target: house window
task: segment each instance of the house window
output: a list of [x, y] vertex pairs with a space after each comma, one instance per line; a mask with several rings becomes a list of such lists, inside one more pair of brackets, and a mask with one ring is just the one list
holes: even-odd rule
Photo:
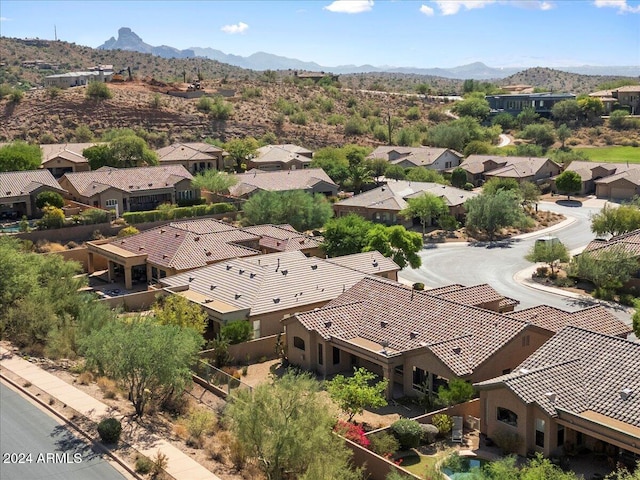
[[151, 274], [152, 280], [157, 281], [158, 279], [158, 270], [156, 267], [152, 267], [151, 270]]
[[557, 428], [557, 446], [562, 446], [564, 445], [565, 437], [565, 430], [563, 425], [558, 425]]
[[536, 446], [544, 448], [545, 426], [545, 421], [541, 419], [536, 419], [535, 424], [535, 442]]
[[497, 410], [497, 420], [501, 422], [505, 423], [514, 427], [517, 427], [517, 422], [518, 416], [513, 411], [504, 408], [498, 407]]
[[340, 351], [338, 348], [334, 347], [332, 347], [333, 365], [336, 365], [340, 363]]
[[445, 168], [450, 168], [452, 167], [452, 163], [450, 160], [449, 162], [445, 162]]
[[427, 382], [427, 372], [420, 368], [413, 366], [413, 375], [412, 386], [414, 390], [423, 391], [426, 389], [425, 385]]
[[322, 344], [318, 344], [318, 363], [319, 365], [323, 365], [323, 346]]
[[194, 199], [194, 191], [192, 190], [184, 190], [182, 191], [178, 191], [176, 192], [176, 196], [178, 200], [190, 200]]
[[295, 348], [305, 351], [305, 341], [300, 337], [294, 336], [293, 339], [293, 343]]

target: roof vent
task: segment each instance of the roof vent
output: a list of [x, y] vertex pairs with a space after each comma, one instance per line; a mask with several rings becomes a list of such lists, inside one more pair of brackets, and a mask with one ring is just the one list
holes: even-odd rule
[[380, 344], [383, 348], [382, 352], [381, 353], [385, 355], [387, 355], [387, 351], [386, 350], [389, 346], [389, 341], [385, 340], [384, 340], [380, 342]]
[[281, 272], [283, 276], [284, 275], [286, 276], [288, 274], [288, 270], [284, 269], [286, 270], [282, 270]]
[[454, 349], [453, 347], [453, 352], [458, 355], [461, 353], [461, 348], [459, 347], [455, 347]]
[[212, 252], [207, 250], [205, 252], [206, 257], [207, 256], [211, 256], [212, 254]]
[[144, 248], [145, 247], [141, 246], [137, 249], [140, 251], [144, 250]]
[[177, 233], [175, 234], [175, 238], [177, 238], [181, 235], [178, 233]]
[[126, 243], [123, 239], [120, 243], [122, 244], [120, 245], [122, 245]]
[[554, 392], [548, 392], [544, 394], [547, 399], [548, 399], [550, 403], [554, 404], [555, 403], [557, 398], [557, 394]]
[[301, 239], [299, 242], [300, 244], [304, 244], [305, 243], [305, 239]]
[[242, 275], [245, 271], [246, 270], [240, 269], [239, 272], [240, 275]]
[[211, 285], [210, 288], [210, 290], [213, 290], [218, 287], [215, 285]]
[[194, 237], [194, 241], [196, 241], [196, 242], [200, 240], [200, 237], [196, 237], [198, 236]]
[[227, 271], [231, 269], [233, 267], [230, 265], [226, 265], [226, 269]]
[[388, 323], [387, 321], [381, 321], [380, 324], [381, 328], [383, 328], [387, 327]]
[[623, 388], [619, 393], [622, 400], [627, 400], [629, 397], [633, 392], [634, 391], [630, 388], [626, 387], [627, 388]]
[[149, 183], [148, 185], [150, 188], [153, 184], [154, 183]]
[[311, 269], [314, 270], [316, 270], [318, 266], [316, 265], [318, 264], [313, 264], [315, 265], [311, 265]]
[[418, 336], [418, 332], [414, 331], [410, 332], [410, 338], [413, 339], [414, 339]]
[[193, 277], [189, 277], [188, 280], [190, 283], [196, 278]]
[[11, 193], [11, 191], [7, 191], [6, 194], [6, 195], [10, 195]]
[[164, 259], [168, 258], [168, 255], [164, 254], [162, 256], [163, 260]]
[[274, 298], [273, 297], [273, 301], [276, 305], [277, 304], [280, 302], [280, 298], [278, 297]]
[[234, 296], [236, 300], [240, 298], [241, 296], [241, 294], [235, 294]]
[[206, 299], [202, 302], [206, 304], [213, 302], [215, 300], [211, 299]]
[[372, 263], [373, 267], [377, 267], [378, 265], [378, 264], [377, 260], [374, 259]]
[[250, 273], [249, 276], [250, 278], [254, 278], [257, 274], [255, 273]]
[[133, 185], [130, 185], [129, 188], [132, 189], [134, 188]]
[[332, 322], [330, 321], [328, 321], [324, 323], [325, 328], [330, 328], [332, 326]]
[[160, 232], [161, 234], [166, 232], [166, 230], [164, 229], [160, 229]]

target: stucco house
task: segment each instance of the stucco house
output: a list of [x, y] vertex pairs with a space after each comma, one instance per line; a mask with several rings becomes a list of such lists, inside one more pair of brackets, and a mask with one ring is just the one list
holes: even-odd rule
[[640, 343], [568, 325], [538, 349], [510, 373], [474, 384], [480, 391], [481, 413], [481, 431], [490, 438], [502, 431], [517, 435], [523, 441], [517, 453], [524, 456], [528, 452], [539, 452], [545, 455], [560, 455], [584, 447], [597, 454], [607, 455], [613, 465], [621, 458], [640, 455]]
[[107, 71], [100, 70], [96, 71], [77, 71], [60, 74], [49, 75], [44, 78], [44, 87], [53, 87], [66, 88], [86, 85], [91, 82], [106, 82], [110, 81], [114, 73], [113, 71]]
[[226, 159], [228, 153], [221, 148], [215, 146], [204, 142], [190, 142], [186, 143], [176, 143], [156, 150], [158, 160], [160, 165], [181, 165], [187, 170], [194, 175], [205, 170], [212, 169], [223, 171], [227, 167], [232, 166]]
[[312, 256], [324, 258], [326, 255], [322, 246], [323, 237], [319, 236], [311, 236], [297, 231], [289, 224], [280, 225], [266, 224], [261, 225], [242, 227], [241, 230], [260, 237], [258, 248], [265, 254], [296, 250], [301, 252], [307, 257]]
[[24, 216], [31, 218], [38, 215], [39, 211], [36, 206], [36, 199], [38, 194], [44, 191], [52, 191], [60, 194], [64, 196], [67, 192], [60, 186], [49, 170], [41, 169], [43, 170], [34, 170], [10, 172], [0, 172], [0, 218], [8, 218], [15, 219]]
[[[579, 174], [582, 181], [582, 185], [579, 194], [582, 195], [596, 193], [599, 197], [613, 199], [631, 199], [636, 193], [636, 183], [637, 173], [629, 173], [629, 176], [624, 173], [636, 170], [640, 170], [640, 166], [636, 164], [580, 161], [576, 160], [571, 162], [565, 169]], [[604, 181], [609, 178], [610, 176], [612, 180]]]
[[338, 189], [337, 185], [321, 168], [307, 168], [309, 169], [276, 171], [265, 171], [254, 169], [248, 172], [236, 175], [238, 183], [230, 188], [229, 192], [231, 196], [241, 198], [247, 198], [256, 193], [263, 191], [284, 191], [301, 190], [310, 193], [320, 193], [330, 196], [336, 196]]
[[467, 181], [477, 187], [492, 178], [512, 178], [520, 183], [526, 181], [538, 184], [551, 181], [551, 178], [557, 176], [562, 170], [562, 166], [548, 158], [528, 157], [518, 157], [510, 156], [504, 157], [492, 155], [470, 155], [459, 165], [467, 174]]
[[277, 145], [268, 145], [258, 148], [254, 157], [247, 160], [246, 164], [248, 169], [256, 168], [264, 171], [285, 170], [305, 169], [310, 167], [313, 155], [312, 151], [300, 146], [293, 144], [281, 144]]
[[103, 167], [94, 171], [64, 174], [59, 180], [60, 185], [68, 192], [67, 197], [75, 201], [95, 207], [114, 210], [118, 216], [125, 212], [152, 210], [162, 203], [175, 203], [179, 200], [187, 200], [199, 198], [199, 189], [194, 189], [191, 185], [192, 175], [181, 165], [171, 165], [169, 166], [142, 167], [118, 169], [111, 167]]
[[459, 153], [452, 149], [429, 147], [424, 146], [416, 147], [388, 146], [379, 146], [366, 158], [371, 159], [383, 159], [387, 161], [391, 164], [402, 166], [404, 168], [419, 167], [423, 167], [439, 171], [457, 167], [462, 160], [463, 156]]
[[[245, 258], [236, 258], [159, 280], [167, 292], [181, 295], [202, 307], [209, 317], [213, 335], [219, 333], [221, 327], [229, 321], [240, 320], [252, 322], [254, 339], [282, 333], [281, 321], [284, 316], [321, 307], [367, 276], [372, 264], [372, 252], [359, 254], [358, 259], [351, 259], [348, 266], [314, 257], [306, 257], [301, 251], [290, 251]], [[399, 267], [391, 261], [383, 263], [379, 253], [373, 252], [382, 269], [376, 272], [381, 275], [399, 271]], [[358, 268], [358, 263], [362, 265], [362, 269]]]
[[359, 215], [370, 221], [387, 225], [403, 225], [410, 228], [415, 222], [411, 219], [406, 219], [399, 213], [408, 206], [408, 200], [419, 197], [426, 193], [434, 195], [443, 199], [448, 207], [450, 214], [458, 219], [462, 219], [465, 214], [464, 204], [467, 199], [475, 197], [477, 193], [435, 183], [429, 182], [414, 182], [399, 180], [389, 180], [385, 185], [337, 202], [333, 205], [335, 214], [338, 217], [354, 213]]
[[612, 91], [612, 96], [617, 99], [620, 105], [623, 106], [629, 107], [631, 115], [636, 115], [640, 114], [640, 85], [629, 85], [620, 87]]
[[87, 158], [83, 156], [83, 151], [88, 148], [98, 145], [98, 143], [67, 143], [65, 144], [46, 144], [40, 145], [42, 153], [42, 160], [41, 167], [50, 171], [56, 179], [67, 173], [90, 171], [89, 163]]

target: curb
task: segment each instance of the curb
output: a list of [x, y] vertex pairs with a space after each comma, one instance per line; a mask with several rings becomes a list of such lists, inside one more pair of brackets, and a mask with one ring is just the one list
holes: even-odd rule
[[[90, 434], [86, 432], [74, 422], [66, 417], [39, 398], [11, 379], [7, 377], [4, 373], [0, 372], [0, 379], [9, 384], [14, 388], [55, 416], [71, 427], [82, 436], [89, 441], [91, 445], [102, 453], [108, 455], [111, 459], [117, 463], [133, 477], [137, 480], [145, 480], [117, 455], [107, 448], [100, 442], [94, 439]], [[14, 375], [19, 376], [15, 372]]]

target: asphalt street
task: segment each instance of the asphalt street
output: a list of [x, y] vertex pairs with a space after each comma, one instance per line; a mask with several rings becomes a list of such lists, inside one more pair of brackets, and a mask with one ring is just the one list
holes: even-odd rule
[[[503, 295], [521, 301], [517, 309], [521, 309], [544, 304], [570, 311], [588, 306], [594, 302], [574, 299], [534, 289], [514, 281], [514, 274], [533, 265], [524, 258], [531, 248], [536, 239], [546, 235], [544, 232], [524, 239], [515, 239], [490, 243], [476, 243], [472, 245], [455, 243], [437, 244], [423, 250], [421, 254], [422, 266], [418, 269], [405, 269], [398, 275], [402, 279], [410, 283], [421, 282], [430, 287], [436, 287], [453, 284], [461, 284], [467, 286], [487, 283]], [[590, 230], [590, 216], [598, 212], [600, 208], [572, 207], [549, 202], [539, 204], [539, 209], [561, 213], [575, 220], [572, 223], [550, 234], [556, 236], [571, 250], [586, 246], [595, 236]], [[629, 324], [629, 314], [622, 309], [611, 307], [613, 313]]]
[[103, 459], [100, 454], [95, 452], [89, 444], [72, 434], [66, 426], [62, 425], [4, 384], [0, 382], [0, 479], [8, 480], [125, 480], [124, 476]]

